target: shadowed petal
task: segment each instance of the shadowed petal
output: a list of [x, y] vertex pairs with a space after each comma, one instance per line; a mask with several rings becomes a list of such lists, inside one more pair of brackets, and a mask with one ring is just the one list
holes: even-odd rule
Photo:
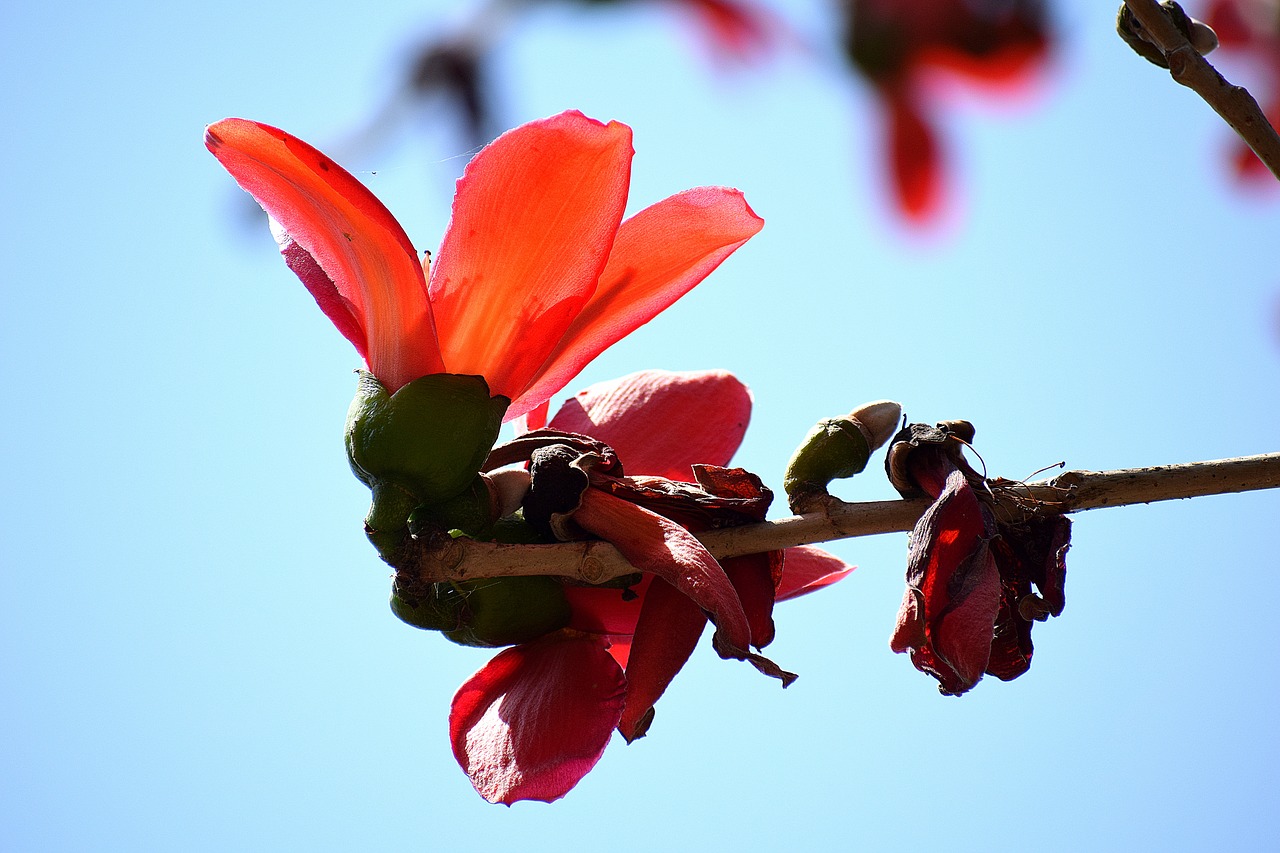
[[[592, 296], [614, 241], [627, 198], [632, 150], [630, 128], [620, 123], [601, 124], [576, 112], [570, 112], [521, 126], [500, 136], [473, 159], [457, 185], [452, 218], [432, 271], [430, 292], [442, 338], [442, 351], [448, 372], [486, 376], [493, 393], [516, 398], [525, 390], [577, 314]], [[510, 421], [540, 401], [507, 414]]]
[[677, 372], [650, 370], [590, 386], [565, 403], [549, 424], [554, 429], [590, 435], [613, 447], [629, 472], [693, 482], [692, 465], [698, 463], [720, 466], [727, 464], [741, 443], [749, 421], [752, 403], [749, 391], [736, 377], [725, 371]]
[[467, 681], [455, 695], [450, 714], [450, 734], [455, 756], [477, 790], [487, 801], [509, 803], [521, 800], [553, 801], [564, 795], [593, 767], [603, 752], [622, 711], [626, 689], [625, 677], [599, 638], [560, 633], [504, 650]]
[[785, 550], [782, 581], [775, 593], [776, 602], [799, 597], [841, 580], [857, 568], [821, 549], [811, 546], [796, 546]]
[[626, 703], [617, 728], [628, 743], [645, 735], [653, 716], [653, 706], [691, 655], [707, 623], [706, 615], [692, 600], [661, 579], [655, 578], [647, 591], [630, 649], [630, 657], [626, 665], [628, 687]]
[[610, 346], [659, 314], [700, 282], [726, 258], [763, 227], [763, 221], [748, 206], [740, 191], [717, 187], [706, 187], [687, 190], [649, 207], [622, 223], [596, 292], [573, 321], [540, 370], [540, 377], [524, 395], [513, 400], [512, 409], [517, 415], [563, 388], [585, 365]]
[[311, 292], [324, 312], [365, 357], [371, 371], [392, 392], [413, 379], [443, 370], [422, 269], [415, 250], [398, 222], [362, 184], [319, 151], [276, 127], [240, 119], [225, 119], [206, 128], [206, 146], [247, 192], [267, 211], [287, 237], [276, 234], [287, 262]]

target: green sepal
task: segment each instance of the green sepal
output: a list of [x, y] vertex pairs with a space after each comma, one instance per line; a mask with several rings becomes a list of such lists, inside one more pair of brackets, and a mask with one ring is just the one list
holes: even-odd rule
[[485, 647], [505, 646], [529, 641], [569, 625], [571, 610], [560, 582], [550, 577], [537, 576], [477, 579], [453, 584], [462, 599], [461, 624], [457, 629], [443, 632], [448, 639], [461, 645]]
[[522, 512], [518, 510], [515, 514], [500, 519], [494, 524], [487, 537], [492, 541], [507, 544], [533, 544], [544, 543], [548, 541], [542, 537], [534, 526], [524, 519]]
[[395, 555], [409, 535], [408, 521], [418, 502], [415, 496], [396, 483], [379, 482], [372, 485], [372, 503], [364, 522], [366, 535], [386, 562], [395, 565]]
[[436, 504], [457, 496], [470, 485], [496, 441], [509, 398], [490, 395], [487, 383], [480, 376], [436, 374], [420, 377], [391, 394], [371, 373], [361, 371], [357, 391], [348, 413], [345, 436], [348, 458], [355, 476], [372, 488], [381, 483], [394, 483], [414, 495], [419, 503]]
[[861, 429], [848, 418], [823, 419], [812, 429], [792, 456], [784, 476], [784, 489], [789, 497], [805, 493], [825, 492], [827, 485], [834, 479], [850, 477], [864, 470], [872, 452]]
[[441, 531], [457, 530], [473, 538], [487, 538], [496, 518], [497, 509], [491, 492], [483, 477], [477, 473], [462, 492], [451, 498], [434, 504], [430, 503], [418, 505], [408, 517], [408, 528], [411, 533], [418, 535], [432, 530]]
[[426, 630], [444, 631], [457, 629], [461, 625], [463, 597], [446, 584], [433, 584], [428, 595], [424, 598], [412, 603], [400, 596], [393, 590], [390, 600], [391, 610], [400, 620], [412, 626]]

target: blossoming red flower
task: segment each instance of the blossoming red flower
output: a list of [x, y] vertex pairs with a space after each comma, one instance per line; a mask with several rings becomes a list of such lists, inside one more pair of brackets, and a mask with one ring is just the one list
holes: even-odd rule
[[676, 194], [623, 221], [632, 155], [630, 127], [617, 122], [602, 124], [573, 111], [521, 126], [499, 137], [472, 160], [458, 184], [451, 220], [434, 264], [423, 263], [400, 224], [362, 184], [316, 149], [277, 128], [240, 119], [225, 119], [206, 129], [206, 146], [272, 217], [282, 253], [327, 316], [364, 357], [371, 372], [391, 393], [420, 376], [442, 373], [482, 375], [492, 392], [512, 400], [505, 419], [521, 416], [562, 388], [596, 355], [662, 311], [698, 283], [763, 225], [736, 190], [703, 187]]
[[[769, 497], [752, 475], [725, 467], [745, 432], [751, 400], [743, 384], [725, 372], [685, 373], [647, 371], [591, 387], [565, 404], [548, 426], [495, 451], [496, 463], [531, 454], [528, 447], [595, 440], [603, 461], [605, 473], [587, 474], [593, 484], [579, 490], [580, 501], [555, 523], [577, 525], [614, 542], [645, 577], [631, 588], [566, 587], [572, 615], [567, 628], [501, 652], [458, 690], [449, 720], [455, 756], [484, 798], [505, 804], [523, 799], [552, 800], [564, 795], [600, 758], [615, 727], [630, 741], [643, 735], [652, 721], [653, 706], [694, 649], [711, 613], [717, 626], [717, 649], [725, 656], [746, 657], [767, 671], [771, 664], [746, 650], [747, 645], [762, 647], [773, 638], [772, 603], [816, 590], [845, 576], [852, 568], [816, 548], [797, 548], [778, 554], [715, 561], [687, 530], [763, 516]], [[622, 459], [639, 476], [623, 477], [616, 471]]]
[[909, 218], [922, 222], [937, 213], [943, 201], [945, 155], [927, 97], [928, 80], [942, 75], [972, 85], [1007, 88], [1027, 80], [1047, 58], [1051, 38], [1041, 0], [1013, 0], [1001, 3], [974, 3], [969, 0], [845, 0], [844, 48], [855, 69], [873, 85], [886, 110], [886, 151], [891, 182], [900, 208]]

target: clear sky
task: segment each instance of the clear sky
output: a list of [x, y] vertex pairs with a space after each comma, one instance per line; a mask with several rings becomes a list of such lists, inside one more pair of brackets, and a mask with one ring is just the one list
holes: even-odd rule
[[[560, 803], [491, 806], [478, 799], [449, 752], [445, 715], [454, 689], [490, 655], [403, 626], [387, 611], [388, 573], [360, 532], [368, 492], [349, 475], [340, 437], [358, 360], [277, 257], [265, 227], [201, 143], [203, 125], [232, 114], [277, 124], [330, 151], [382, 196], [420, 248], [436, 249], [469, 145], [446, 110], [413, 112], [383, 144], [343, 153], [341, 141], [382, 102], [412, 45], [466, 17], [455, 3], [230, 2], [218, 4], [12, 3], [0, 11], [1, 352], [12, 381], [0, 429], [0, 850], [383, 850], [925, 849], [1156, 850], [1263, 849], [1280, 837], [1277, 492], [1092, 512], [1077, 517], [1063, 617], [1037, 627], [1035, 666], [1017, 682], [985, 681], [963, 699], [946, 698], [887, 645], [903, 587], [904, 534], [846, 541], [830, 548], [861, 567], [835, 589], [781, 606], [771, 658], [802, 676], [788, 691], [702, 646], [663, 699], [650, 736], [628, 748], [617, 737], [596, 769]], [[1280, 417], [1279, 195], [1240, 192], [1222, 164], [1229, 132], [1197, 98], [1130, 53], [1113, 34], [1111, 10], [1057, 2], [1061, 48], [1053, 73], [1014, 109], [960, 96], [947, 112], [960, 193], [947, 227], [925, 238], [900, 226], [877, 179], [877, 119], [869, 94], [818, 56], [787, 53], [763, 68], [734, 71], [711, 63], [686, 21], [667, 6], [592, 11], [566, 2], [527, 14], [504, 35], [494, 77], [504, 126], [573, 108], [635, 128], [633, 209], [695, 184], [738, 186], [767, 226], [690, 297], [591, 364], [573, 388], [643, 368], [731, 368], [753, 388], [757, 409], [738, 462], [778, 486], [788, 453], [813, 422], [878, 397], [899, 399], [912, 420], [970, 419], [990, 472], [1017, 479], [1055, 462], [1099, 470], [1275, 451]], [[839, 490], [849, 500], [893, 496], [874, 470]], [[809, 35], [825, 17], [818, 0], [781, 9]]]

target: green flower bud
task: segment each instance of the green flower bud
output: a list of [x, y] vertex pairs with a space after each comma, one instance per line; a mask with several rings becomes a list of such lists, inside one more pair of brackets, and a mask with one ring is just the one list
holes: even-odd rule
[[571, 618], [571, 610], [560, 583], [551, 577], [531, 576], [480, 579], [452, 584], [460, 593], [462, 603], [460, 628], [445, 631], [445, 637], [461, 645], [488, 647], [504, 646], [529, 641], [566, 626]]
[[423, 629], [440, 631], [455, 630], [460, 626], [463, 597], [447, 584], [433, 584], [429, 594], [424, 598], [412, 603], [398, 595], [394, 588], [390, 600], [391, 611], [402, 621], [409, 625]]
[[408, 517], [408, 530], [416, 535], [428, 530], [449, 531], [457, 530], [473, 538], [488, 538], [490, 528], [497, 519], [498, 509], [495, 497], [484, 476], [476, 474], [465, 489], [456, 496], [440, 502], [423, 504], [416, 507]]
[[417, 378], [391, 395], [372, 374], [361, 372], [356, 396], [348, 412], [345, 440], [349, 460], [356, 477], [371, 487], [380, 482], [395, 482], [409, 491], [422, 503], [437, 503], [456, 496], [470, 485], [496, 441], [509, 398], [490, 396], [487, 384], [480, 376], [435, 374]]
[[814, 502], [827, 497], [827, 487], [831, 480], [850, 477], [864, 470], [872, 452], [884, 443], [892, 433], [901, 411], [899, 404], [888, 401], [877, 401], [860, 407], [845, 417], [821, 420], [808, 434], [791, 458], [784, 476], [784, 485], [792, 510], [798, 513], [813, 509]]

